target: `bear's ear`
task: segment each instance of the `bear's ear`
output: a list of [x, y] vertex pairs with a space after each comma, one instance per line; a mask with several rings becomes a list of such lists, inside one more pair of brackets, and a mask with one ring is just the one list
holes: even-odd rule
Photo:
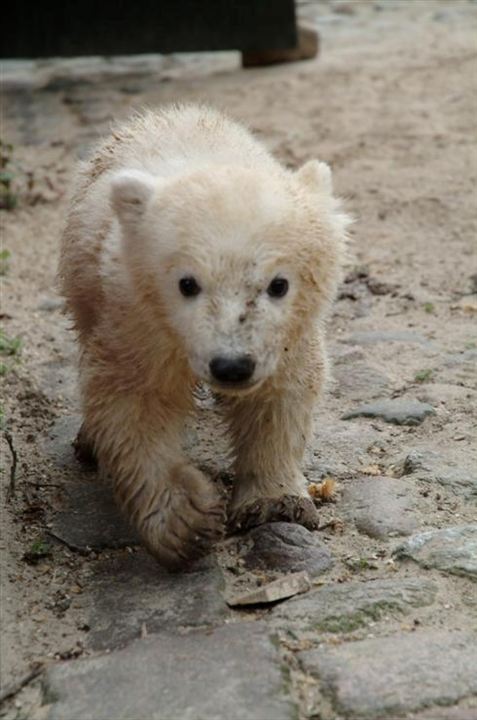
[[301, 183], [303, 185], [313, 191], [324, 191], [331, 194], [332, 192], [332, 176], [330, 167], [326, 163], [316, 160], [311, 160], [307, 162], [297, 171], [296, 176]]
[[122, 170], [113, 176], [111, 182], [111, 200], [112, 206], [121, 221], [126, 222], [130, 222], [138, 219], [158, 185], [157, 180], [152, 176], [144, 172], [130, 169], [132, 170]]

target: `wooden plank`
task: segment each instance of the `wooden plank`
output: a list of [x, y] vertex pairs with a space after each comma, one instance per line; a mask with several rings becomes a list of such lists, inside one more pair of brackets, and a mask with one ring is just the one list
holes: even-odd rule
[[292, 47], [296, 45], [296, 28], [294, 0], [135, 0], [116, 0], [112, 1], [82, 0], [71, 4], [62, 0], [15, 0], [2, 10], [2, 57], [40, 57], [90, 55], [111, 55], [236, 49], [242, 51], [271, 50]]

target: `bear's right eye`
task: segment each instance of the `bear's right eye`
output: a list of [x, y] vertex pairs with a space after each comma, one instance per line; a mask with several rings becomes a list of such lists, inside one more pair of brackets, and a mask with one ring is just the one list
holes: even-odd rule
[[180, 279], [179, 284], [179, 289], [183, 296], [188, 297], [192, 297], [197, 295], [201, 292], [201, 288], [193, 276], [189, 276]]

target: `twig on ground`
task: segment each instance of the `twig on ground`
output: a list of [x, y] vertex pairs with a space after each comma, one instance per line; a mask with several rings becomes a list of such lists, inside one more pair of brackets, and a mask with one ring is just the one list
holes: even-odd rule
[[10, 470], [10, 480], [7, 492], [7, 500], [10, 500], [15, 493], [16, 475], [17, 462], [18, 460], [17, 453], [14, 447], [12, 435], [8, 431], [4, 430], [4, 436], [8, 445], [11, 453], [12, 459]]
[[9, 698], [15, 695], [25, 686], [40, 675], [44, 668], [43, 664], [40, 664], [33, 667], [32, 669], [17, 680], [4, 687], [0, 692], [0, 703]]

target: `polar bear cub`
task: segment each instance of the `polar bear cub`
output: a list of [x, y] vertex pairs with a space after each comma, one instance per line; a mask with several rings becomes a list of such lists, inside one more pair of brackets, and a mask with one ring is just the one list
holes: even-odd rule
[[[247, 130], [208, 107], [182, 106], [146, 113], [119, 127], [80, 169], [62, 243], [60, 274], [62, 289], [74, 321], [81, 350], [80, 376], [84, 421], [79, 440], [93, 451], [101, 467], [112, 477], [116, 498], [150, 550], [166, 567], [178, 567], [207, 552], [228, 526], [238, 528], [283, 518], [316, 528], [317, 519], [300, 466], [311, 427], [313, 407], [323, 385], [326, 368], [323, 322], [338, 285], [348, 222], [332, 192], [330, 170], [326, 164], [311, 160], [295, 173], [281, 166]], [[235, 483], [228, 509], [212, 481], [188, 462], [181, 449], [181, 433], [185, 419], [194, 411], [193, 390], [200, 381], [208, 384], [217, 396], [233, 444]]]

